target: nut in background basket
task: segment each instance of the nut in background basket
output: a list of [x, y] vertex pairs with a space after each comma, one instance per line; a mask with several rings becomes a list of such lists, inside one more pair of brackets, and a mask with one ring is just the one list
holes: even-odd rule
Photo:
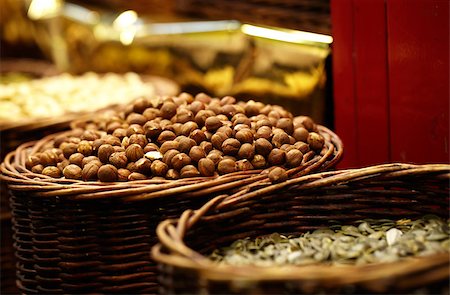
[[162, 293], [210, 293], [251, 294], [292, 293], [296, 294], [341, 293], [411, 293], [416, 291], [431, 294], [448, 292], [449, 276], [449, 253], [440, 253], [429, 256], [401, 260], [393, 263], [382, 263], [365, 265], [337, 266], [318, 265], [281, 267], [219, 266], [205, 257], [213, 250], [230, 244], [239, 239], [277, 233], [296, 235], [328, 225], [331, 219], [343, 224], [367, 218], [383, 219], [419, 218], [429, 213], [448, 219], [449, 207], [449, 189], [450, 165], [430, 165], [388, 164], [358, 169], [319, 173], [288, 180], [284, 183], [246, 188], [240, 193], [215, 198], [196, 211], [187, 210], [176, 220], [166, 220], [158, 226], [157, 232], [160, 243], [152, 249], [153, 258], [159, 262], [164, 274], [161, 278]]

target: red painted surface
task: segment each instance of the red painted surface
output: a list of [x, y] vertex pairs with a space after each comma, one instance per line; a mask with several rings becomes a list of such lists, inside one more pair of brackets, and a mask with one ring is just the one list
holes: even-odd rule
[[449, 83], [449, 0], [398, 0], [394, 1], [376, 0], [331, 0], [333, 44], [333, 69], [335, 109], [335, 125], [337, 134], [343, 139], [345, 147], [345, 157], [338, 168], [365, 166], [384, 162], [449, 163], [450, 108]]
[[339, 165], [343, 167], [354, 166], [358, 163], [356, 131], [356, 119], [355, 114], [356, 108], [355, 104], [354, 89], [353, 46], [353, 21], [352, 0], [331, 0], [331, 18], [332, 24], [339, 24], [332, 27], [332, 34], [335, 41], [332, 46], [333, 56], [333, 82], [335, 102], [335, 128], [337, 133], [344, 143], [344, 156], [342, 161]]
[[433, 162], [450, 162], [449, 155], [449, 96], [449, 1], [413, 0], [388, 1], [387, 11], [388, 21], [389, 80], [390, 84], [392, 161], [402, 161], [422, 163]]

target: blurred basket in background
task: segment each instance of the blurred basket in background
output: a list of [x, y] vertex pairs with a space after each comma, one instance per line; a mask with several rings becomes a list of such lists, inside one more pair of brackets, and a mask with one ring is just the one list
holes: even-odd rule
[[441, 253], [419, 258], [406, 259], [398, 262], [347, 266], [312, 265], [283, 267], [219, 266], [206, 257], [212, 250], [229, 245], [236, 240], [248, 237], [252, 238], [276, 232], [287, 235], [296, 235], [328, 225], [333, 221], [343, 224], [367, 218], [386, 219], [419, 218], [426, 214], [434, 214], [446, 219], [449, 215], [449, 191], [450, 165], [427, 165], [388, 164], [364, 168], [312, 174], [273, 185], [256, 186], [231, 196], [220, 196], [212, 200], [196, 211], [187, 210], [176, 220], [167, 220], [158, 225], [157, 234], [161, 243], [152, 248], [153, 258], [158, 261], [163, 272], [161, 279], [163, 294], [204, 293], [252, 294], [289, 293], [299, 294], [346, 293], [412, 293], [420, 289], [426, 294], [447, 293], [449, 284], [449, 253]]

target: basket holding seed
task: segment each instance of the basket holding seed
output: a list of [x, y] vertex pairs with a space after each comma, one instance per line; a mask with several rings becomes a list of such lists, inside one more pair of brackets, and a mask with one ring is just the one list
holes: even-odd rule
[[449, 196], [450, 165], [444, 164], [421, 165], [401, 164], [386, 164], [363, 168], [311, 174], [275, 184], [261, 184], [257, 186], [248, 186], [235, 194], [216, 197], [197, 210], [187, 210], [176, 219], [165, 220], [158, 226], [157, 233], [160, 243], [152, 248], [152, 257], [158, 261], [163, 272], [160, 280], [163, 294], [199, 293], [220, 294], [353, 294], [393, 293], [448, 294], [449, 278]]
[[153, 293], [158, 289], [156, 265], [148, 255], [151, 245], [156, 244], [155, 227], [163, 219], [176, 217], [185, 209], [199, 207], [207, 200], [221, 193], [232, 193], [248, 185], [265, 185], [332, 168], [342, 156], [342, 144], [338, 136], [325, 127], [317, 124], [307, 117], [296, 117], [280, 107], [253, 102], [238, 102], [233, 97], [213, 98], [205, 94], [192, 95], [183, 93], [172, 97], [141, 97], [126, 107], [99, 113], [95, 119], [73, 122], [71, 131], [50, 135], [38, 141], [24, 144], [6, 156], [1, 168], [1, 177], [9, 186], [13, 211], [13, 227], [16, 239], [17, 270], [19, 287], [24, 293], [41, 292], [83, 293], [88, 292], [113, 293]]

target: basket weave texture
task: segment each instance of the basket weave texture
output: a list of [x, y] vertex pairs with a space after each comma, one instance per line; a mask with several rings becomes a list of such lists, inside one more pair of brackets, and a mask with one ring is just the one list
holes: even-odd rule
[[297, 294], [358, 293], [409, 293], [418, 289], [433, 293], [448, 292], [449, 280], [449, 253], [443, 253], [421, 258], [406, 259], [394, 263], [342, 266], [315, 265], [282, 267], [226, 266], [214, 264], [205, 256], [213, 250], [230, 244], [236, 240], [247, 237], [255, 237], [276, 232], [295, 235], [329, 225], [331, 220], [344, 224], [367, 218], [384, 219], [419, 218], [426, 214], [434, 214], [444, 218], [449, 218], [449, 195], [450, 165], [438, 164], [430, 165], [387, 164], [365, 168], [317, 173], [293, 179], [274, 185], [268, 184], [249, 187], [231, 196], [223, 195], [211, 200], [198, 210], [186, 210], [178, 219], [166, 220], [158, 226], [157, 233], [160, 243], [152, 248], [152, 257], [160, 263], [163, 273], [161, 277], [162, 293], [176, 293], [279, 294], [292, 293]]
[[[54, 134], [39, 141], [24, 144], [6, 156], [1, 168], [0, 178], [8, 183], [13, 218], [14, 244], [16, 250], [18, 285], [23, 293], [82, 293], [87, 292], [110, 293], [152, 293], [158, 291], [157, 270], [156, 263], [151, 260], [149, 254], [150, 249], [157, 241], [155, 230], [158, 223], [165, 219], [178, 217], [185, 209], [198, 208], [209, 199], [222, 193], [232, 193], [251, 183], [266, 183], [269, 176], [260, 170], [238, 172], [215, 177], [200, 177], [175, 180], [153, 179], [114, 183], [86, 182], [62, 178], [57, 179], [34, 173], [27, 169], [25, 165], [27, 157], [44, 149], [60, 134]], [[319, 132], [325, 137], [325, 144], [321, 153], [305, 154], [303, 163], [298, 167], [289, 170], [289, 176], [294, 177], [331, 168], [338, 162], [342, 155], [342, 143], [335, 133], [320, 125]]]

